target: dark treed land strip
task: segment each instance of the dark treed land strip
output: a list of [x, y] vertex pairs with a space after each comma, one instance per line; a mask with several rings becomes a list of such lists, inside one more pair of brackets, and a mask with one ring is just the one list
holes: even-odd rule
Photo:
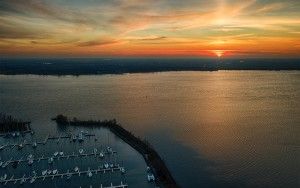
[[67, 125], [78, 126], [86, 126], [103, 127], [107, 128], [120, 138], [125, 142], [142, 154], [147, 164], [147, 165], [151, 167], [158, 180], [155, 182], [159, 185], [160, 183], [163, 187], [172, 188], [177, 188], [179, 187], [172, 176], [165, 164], [163, 160], [161, 159], [159, 155], [148, 142], [140, 139], [135, 136], [130, 132], [125, 129], [114, 120], [95, 121], [93, 120], [84, 121], [73, 118], [73, 120], [69, 120], [66, 116], [59, 115], [51, 120], [55, 120], [58, 125], [62, 125], [69, 126]]
[[247, 59], [243, 60], [239, 59], [197, 59], [193, 58], [165, 59], [156, 59], [158, 58], [147, 59], [127, 58], [123, 59], [117, 58], [112, 59], [94, 58], [44, 58], [46, 59], [38, 58], [0, 58], [0, 74], [14, 75], [15, 74], [25, 74], [48, 75], [91, 75], [112, 74], [135, 73], [160, 72], [175, 71], [207, 71], [230, 70], [300, 70], [300, 59]]
[[1, 133], [16, 132], [18, 131], [22, 132], [31, 130], [30, 126], [30, 122], [29, 121], [25, 121], [17, 119], [9, 115], [2, 113], [0, 113], [0, 131]]

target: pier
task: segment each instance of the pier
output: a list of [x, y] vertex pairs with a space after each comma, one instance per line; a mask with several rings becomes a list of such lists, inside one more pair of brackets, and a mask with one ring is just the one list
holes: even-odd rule
[[[112, 150], [111, 152], [106, 151], [104, 152], [96, 152], [88, 153], [76, 154], [73, 152], [72, 154], [66, 155], [62, 155], [47, 157], [41, 156], [43, 157], [34, 158], [30, 159], [34, 162], [34, 161], [39, 162], [45, 160], [49, 160], [51, 157], [54, 161], [53, 162], [56, 160], [66, 159], [82, 157], [95, 156], [101, 156], [101, 153], [104, 154], [103, 159], [105, 155], [114, 154], [118, 152]], [[12, 157], [10, 160], [6, 161], [2, 161], [3, 165], [2, 165], [2, 168], [5, 168], [3, 167], [4, 163], [6, 167], [7, 166], [10, 164], [18, 164], [23, 162], [27, 162], [30, 160], [26, 159], [23, 159], [23, 157], [17, 160], [13, 160]]]
[[[1, 178], [0, 183], [1, 183], [5, 185], [8, 183], [12, 183], [16, 184], [17, 182], [24, 183], [29, 181], [33, 179], [33, 178], [36, 180], [40, 180], [44, 181], [46, 179], [50, 179], [59, 178], [70, 177], [71, 179], [71, 176], [76, 175], [80, 176], [84, 174], [92, 173], [96, 174], [101, 173], [118, 172], [125, 168], [123, 167], [117, 166], [119, 167], [107, 168], [102, 168], [98, 167], [97, 169], [90, 170], [92, 169], [82, 171], [74, 172], [68, 172], [52, 174], [37, 176], [30, 176], [26, 177], [25, 174], [23, 177], [19, 178], [14, 178], [14, 175], [13, 175], [9, 178], [5, 180], [2, 180]], [[117, 186], [125, 186], [127, 187], [129, 185], [121, 183], [122, 184]]]
[[[129, 186], [127, 184], [123, 184], [122, 180], [120, 185], [113, 185], [111, 182], [111, 185], [107, 187], [103, 187], [101, 183], [100, 188], [125, 188]], [[93, 188], [93, 186], [88, 187], [91, 188]]]
[[[6, 148], [13, 148], [21, 145], [26, 146], [32, 146], [35, 142], [38, 145], [45, 145], [48, 141], [49, 140], [55, 140], [59, 141], [61, 139], [71, 139], [72, 137], [72, 135], [60, 136], [50, 136], [48, 135], [43, 141], [39, 141], [30, 143], [26, 143], [28, 142], [25, 140], [24, 141], [20, 143], [16, 143], [8, 144], [0, 146], [0, 151]], [[92, 137], [96, 135], [92, 134], [86, 134], [83, 136], [88, 137]]]
[[[17, 133], [15, 132], [5, 132], [7, 133], [2, 133], [1, 132], [0, 137], [3, 137], [14, 136], [12, 135]], [[34, 133], [32, 132], [34, 131], [28, 130], [24, 131], [20, 131], [19, 133], [22, 135], [30, 133]]]
[[[122, 181], [120, 185], [115, 185], [111, 184], [110, 186], [104, 187], [103, 187], [102, 183], [99, 188], [125, 188], [129, 186], [127, 184], [123, 184]], [[93, 186], [88, 187], [91, 188], [93, 188]], [[82, 188], [81, 186], [80, 188]]]

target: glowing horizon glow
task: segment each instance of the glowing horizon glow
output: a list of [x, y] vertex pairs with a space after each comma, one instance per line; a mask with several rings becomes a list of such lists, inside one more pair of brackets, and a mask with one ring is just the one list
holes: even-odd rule
[[225, 57], [300, 57], [300, 0], [288, 0], [284, 1], [276, 0], [269, 1], [247, 0], [243, 1], [237, 0], [217, 0], [211, 1], [201, 0], [173, 1], [135, 0], [95, 1], [91, 0], [83, 1], [45, 0], [1, 0], [0, 5], [0, 55], [7, 56], [125, 56], [170, 56]]
[[221, 57], [224, 55], [224, 51], [220, 50], [216, 50], [212, 51], [214, 52], [216, 56], [220, 58]]

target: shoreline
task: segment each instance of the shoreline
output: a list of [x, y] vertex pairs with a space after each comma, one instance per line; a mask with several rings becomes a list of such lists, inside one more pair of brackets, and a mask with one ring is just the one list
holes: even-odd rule
[[53, 59], [54, 58], [47, 59], [43, 58], [33, 59], [23, 59], [25, 58], [18, 59], [4, 58], [0, 60], [0, 74], [9, 75], [31, 74], [36, 75], [73, 75], [77, 76], [82, 75], [98, 75], [115, 74], [138, 73], [171, 72], [169, 71], [208, 71], [233, 70], [264, 70], [269, 71], [300, 70], [300, 59], [297, 58], [293, 59], [256, 59], [245, 58], [231, 59], [225, 58], [211, 59], [187, 58], [159, 59], [111, 59], [111, 61], [107, 61], [104, 59], [80, 59], [82, 58], [76, 59], [65, 58]]
[[105, 76], [110, 75], [112, 76], [117, 75], [144, 74], [166, 73], [179, 72], [215, 72], [224, 71], [228, 72], [233, 71], [239, 71], [248, 72], [246, 71], [253, 72], [265, 71], [270, 72], [299, 72], [300, 70], [300, 69], [219, 69], [217, 70], [177, 70], [163, 71], [159, 71], [139, 72], [132, 72], [112, 73], [99, 73], [79, 74], [54, 74], [50, 73], [48, 74], [28, 73], [4, 73], [0, 72], [0, 76], [44, 76], [63, 77], [72, 76], [70, 77], [90, 76]]
[[155, 150], [148, 142], [137, 137], [117, 123], [115, 119], [111, 120], [98, 121], [92, 120], [85, 121], [79, 120], [75, 118], [73, 120], [69, 120], [66, 116], [59, 115], [52, 119], [59, 125], [72, 126], [87, 126], [102, 127], [107, 128], [117, 136], [125, 142], [132, 147], [142, 155], [146, 163], [152, 170], [156, 178], [155, 182], [157, 185], [161, 185], [167, 188], [179, 188], [179, 187], [166, 166], [163, 160]]

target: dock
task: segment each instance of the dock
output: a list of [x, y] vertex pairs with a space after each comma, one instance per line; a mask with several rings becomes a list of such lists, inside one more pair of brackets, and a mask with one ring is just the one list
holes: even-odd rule
[[[23, 177], [19, 178], [14, 178], [14, 175], [10, 176], [12, 177], [5, 180], [0, 180], [0, 184], [1, 183], [5, 185], [8, 183], [12, 183], [17, 184], [15, 183], [19, 182], [23, 181], [24, 183], [29, 181], [34, 178], [37, 180], [41, 180], [43, 181], [46, 179], [51, 179], [53, 180], [55, 178], [63, 178], [69, 176], [77, 175], [80, 176], [84, 174], [86, 175], [86, 174], [90, 172], [94, 174], [102, 173], [117, 172], [121, 171], [124, 167], [123, 167], [117, 166], [119, 167], [107, 168], [99, 168], [91, 170], [80, 171], [76, 172], [67, 172], [54, 174], [37, 176], [30, 176], [26, 177], [25, 174]], [[128, 187], [127, 186], [129, 185], [121, 183], [123, 184], [119, 185], [118, 186]], [[116, 187], [118, 187], [117, 186], [113, 186]]]
[[[122, 180], [120, 185], [113, 185], [111, 182], [111, 185], [107, 187], [103, 187], [102, 183], [100, 186], [100, 188], [125, 188], [129, 186], [127, 184], [123, 184]], [[93, 186], [88, 187], [91, 188], [93, 188]]]
[[[0, 136], [1, 137], [11, 136], [15, 133], [17, 132], [8, 132], [6, 133], [1, 133]], [[31, 130], [28, 130], [24, 131], [20, 131], [19, 133], [22, 135], [30, 133], [32, 133], [32, 131]]]
[[[60, 136], [50, 136], [48, 135], [43, 141], [39, 141], [35, 142], [38, 145], [45, 145], [48, 141], [49, 140], [57, 140], [59, 141], [61, 139], [71, 139], [72, 137], [72, 135]], [[35, 143], [34, 142], [28, 143], [27, 143], [25, 139], [24, 142], [20, 143], [16, 143], [8, 144], [0, 146], [1, 150], [0, 151], [6, 148], [13, 148], [18, 146], [22, 144], [24, 146], [31, 146]], [[92, 137], [96, 135], [94, 134], [86, 134], [83, 136], [88, 137]]]
[[[61, 155], [54, 157], [56, 156], [46, 157], [43, 156], [41, 157], [34, 158], [31, 160], [39, 162], [45, 160], [49, 160], [51, 157], [54, 161], [56, 160], [67, 159], [79, 157], [97, 156], [100, 156], [101, 153], [104, 154], [104, 158], [107, 155], [118, 153], [115, 151], [110, 152], [104, 151], [106, 152], [96, 152], [88, 153], [76, 154], [73, 152], [72, 154], [66, 155]], [[26, 162], [30, 161], [27, 159], [23, 159], [23, 157], [19, 158], [21, 159], [15, 160], [11, 159], [7, 161], [3, 161], [2, 160], [3, 164], [7, 163], [7, 165], [15, 163], [20, 164], [18, 163]]]

